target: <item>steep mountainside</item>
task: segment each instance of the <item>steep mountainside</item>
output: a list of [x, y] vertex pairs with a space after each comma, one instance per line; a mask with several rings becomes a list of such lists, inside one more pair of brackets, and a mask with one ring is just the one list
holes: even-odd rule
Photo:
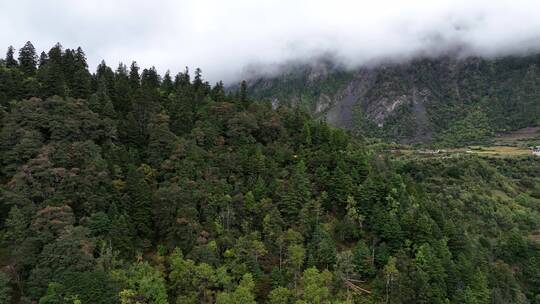
[[[134, 61], [129, 68], [121, 63], [115, 71], [103, 62], [90, 74], [83, 50], [65, 49], [58, 43], [35, 66], [36, 51], [29, 41], [16, 61], [11, 47], [0, 67], [0, 304], [212, 304], [313, 304], [509, 304], [540, 304], [540, 160], [534, 156], [493, 157], [478, 154], [424, 155], [389, 153], [385, 144], [371, 145], [296, 108], [282, 107], [275, 109], [246, 95], [245, 88], [234, 94], [226, 94], [222, 82], [210, 87], [199, 71], [160, 76], [154, 68], [141, 70]], [[329, 91], [350, 76], [334, 71], [342, 79], [322, 88]], [[374, 83], [366, 94], [376, 94]], [[384, 79], [380, 74], [373, 81]]]
[[452, 145], [483, 142], [495, 132], [516, 129], [538, 124], [540, 115], [540, 73], [538, 69], [540, 55], [523, 57], [508, 57], [490, 60], [478, 58], [457, 59], [452, 57], [432, 59], [417, 59], [407, 63], [382, 65], [374, 67], [364, 67], [349, 71], [326, 61], [307, 66], [291, 68], [278, 76], [255, 79], [248, 82], [249, 92], [259, 98], [272, 100], [274, 105], [281, 104], [299, 105], [317, 116], [324, 116], [333, 125], [360, 131], [367, 134], [408, 143], [425, 142], [434, 142]]

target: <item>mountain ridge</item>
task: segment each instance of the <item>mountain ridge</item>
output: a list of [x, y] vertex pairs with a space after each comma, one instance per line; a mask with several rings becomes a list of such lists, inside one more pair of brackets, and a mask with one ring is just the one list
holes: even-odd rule
[[[442, 137], [470, 113], [478, 110], [481, 116], [486, 116], [489, 126], [488, 133], [511, 130], [536, 125], [540, 112], [540, 94], [538, 87], [540, 76], [537, 68], [540, 58], [538, 54], [519, 57], [505, 57], [490, 59], [475, 57], [462, 58], [450, 55], [436, 58], [419, 58], [403, 63], [390, 63], [361, 67], [351, 70], [327, 60], [304, 65], [276, 76], [265, 76], [248, 80], [248, 90], [254, 97], [272, 101], [275, 106], [279, 104], [301, 106], [316, 116], [322, 117], [335, 126], [342, 127], [373, 136], [409, 143], [431, 143], [444, 142]], [[454, 144], [460, 144], [460, 140], [452, 140]], [[479, 136], [478, 141], [484, 140], [483, 136]]]

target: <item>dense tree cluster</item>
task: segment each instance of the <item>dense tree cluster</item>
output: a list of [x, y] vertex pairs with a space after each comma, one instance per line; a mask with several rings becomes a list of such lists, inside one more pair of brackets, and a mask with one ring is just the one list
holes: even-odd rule
[[38, 58], [31, 43], [24, 45], [17, 60], [11, 47], [0, 65], [0, 164], [0, 303], [91, 303], [154, 304], [179, 303], [296, 303], [540, 303], [540, 246], [537, 233], [540, 227], [540, 164], [534, 159], [496, 160], [488, 161], [470, 156], [455, 160], [399, 160], [380, 155], [343, 130], [331, 128], [323, 121], [312, 119], [302, 111], [251, 100], [243, 84], [238, 92], [227, 93], [221, 82], [213, 86], [204, 81], [200, 70], [160, 76], [154, 68], [140, 70], [136, 63], [113, 70], [103, 62], [90, 74], [82, 49], [64, 49], [58, 44]]
[[[495, 132], [509, 131], [540, 124], [540, 73], [538, 69], [540, 62], [540, 54], [519, 57], [506, 57], [490, 59], [470, 58], [460, 61], [450, 58], [417, 60], [408, 66], [385, 70], [382, 75], [381, 85], [371, 93], [372, 97], [379, 96], [397, 96], [404, 94], [411, 96], [417, 94], [424, 98], [424, 114], [412, 103], [403, 106], [385, 125], [380, 131], [388, 137], [403, 138], [413, 136], [417, 128], [424, 128], [434, 135], [434, 140], [441, 145], [450, 146], [461, 146], [473, 143], [487, 143]], [[428, 115], [424, 122], [420, 119], [423, 115]]]

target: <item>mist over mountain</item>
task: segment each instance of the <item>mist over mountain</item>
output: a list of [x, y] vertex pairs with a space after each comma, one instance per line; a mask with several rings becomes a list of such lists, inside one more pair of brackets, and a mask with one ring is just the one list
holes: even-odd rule
[[454, 1], [400, 1], [394, 0], [372, 1], [311, 1], [305, 0], [283, 1], [253, 1], [241, 0], [225, 1], [207, 0], [134, 2], [126, 0], [112, 1], [101, 0], [82, 3], [65, 0], [53, 1], [37, 1], [24, 0], [15, 2], [2, 2], [0, 12], [0, 25], [7, 30], [0, 31], [0, 44], [22, 45], [29, 40], [35, 42], [37, 49], [46, 49], [58, 41], [70, 46], [84, 46], [92, 70], [103, 58], [114, 67], [119, 61], [136, 60], [140, 66], [148, 67], [154, 64], [162, 74], [169, 68], [174, 73], [183, 70], [185, 66], [200, 67], [211, 82], [222, 80], [230, 84], [245, 77], [244, 71], [253, 65], [261, 73], [267, 73], [269, 68], [287, 64], [292, 61], [303, 63], [330, 53], [337, 62], [351, 68], [383, 61], [400, 61], [418, 57], [433, 57], [452, 51], [462, 55], [473, 55], [487, 57], [521, 54], [538, 51], [540, 46], [540, 4], [535, 0], [513, 1], [460, 0]]
[[270, 101], [275, 108], [281, 105], [299, 107], [335, 125], [372, 137], [384, 138], [404, 143], [434, 143], [453, 146], [468, 143], [487, 143], [494, 134], [538, 125], [540, 121], [540, 90], [539, 55], [517, 56], [506, 56], [488, 59], [477, 57], [460, 57], [452, 53], [438, 57], [421, 57], [404, 62], [389, 62], [352, 69], [336, 63], [330, 58], [322, 59], [312, 63], [291, 65], [273, 74], [252, 77], [247, 83], [248, 91], [257, 98]]

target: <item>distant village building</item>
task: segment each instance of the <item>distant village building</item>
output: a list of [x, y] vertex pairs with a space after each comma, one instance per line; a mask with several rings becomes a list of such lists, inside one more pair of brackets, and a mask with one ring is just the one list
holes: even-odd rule
[[540, 156], [540, 146], [537, 146], [532, 148], [532, 153], [537, 156]]

